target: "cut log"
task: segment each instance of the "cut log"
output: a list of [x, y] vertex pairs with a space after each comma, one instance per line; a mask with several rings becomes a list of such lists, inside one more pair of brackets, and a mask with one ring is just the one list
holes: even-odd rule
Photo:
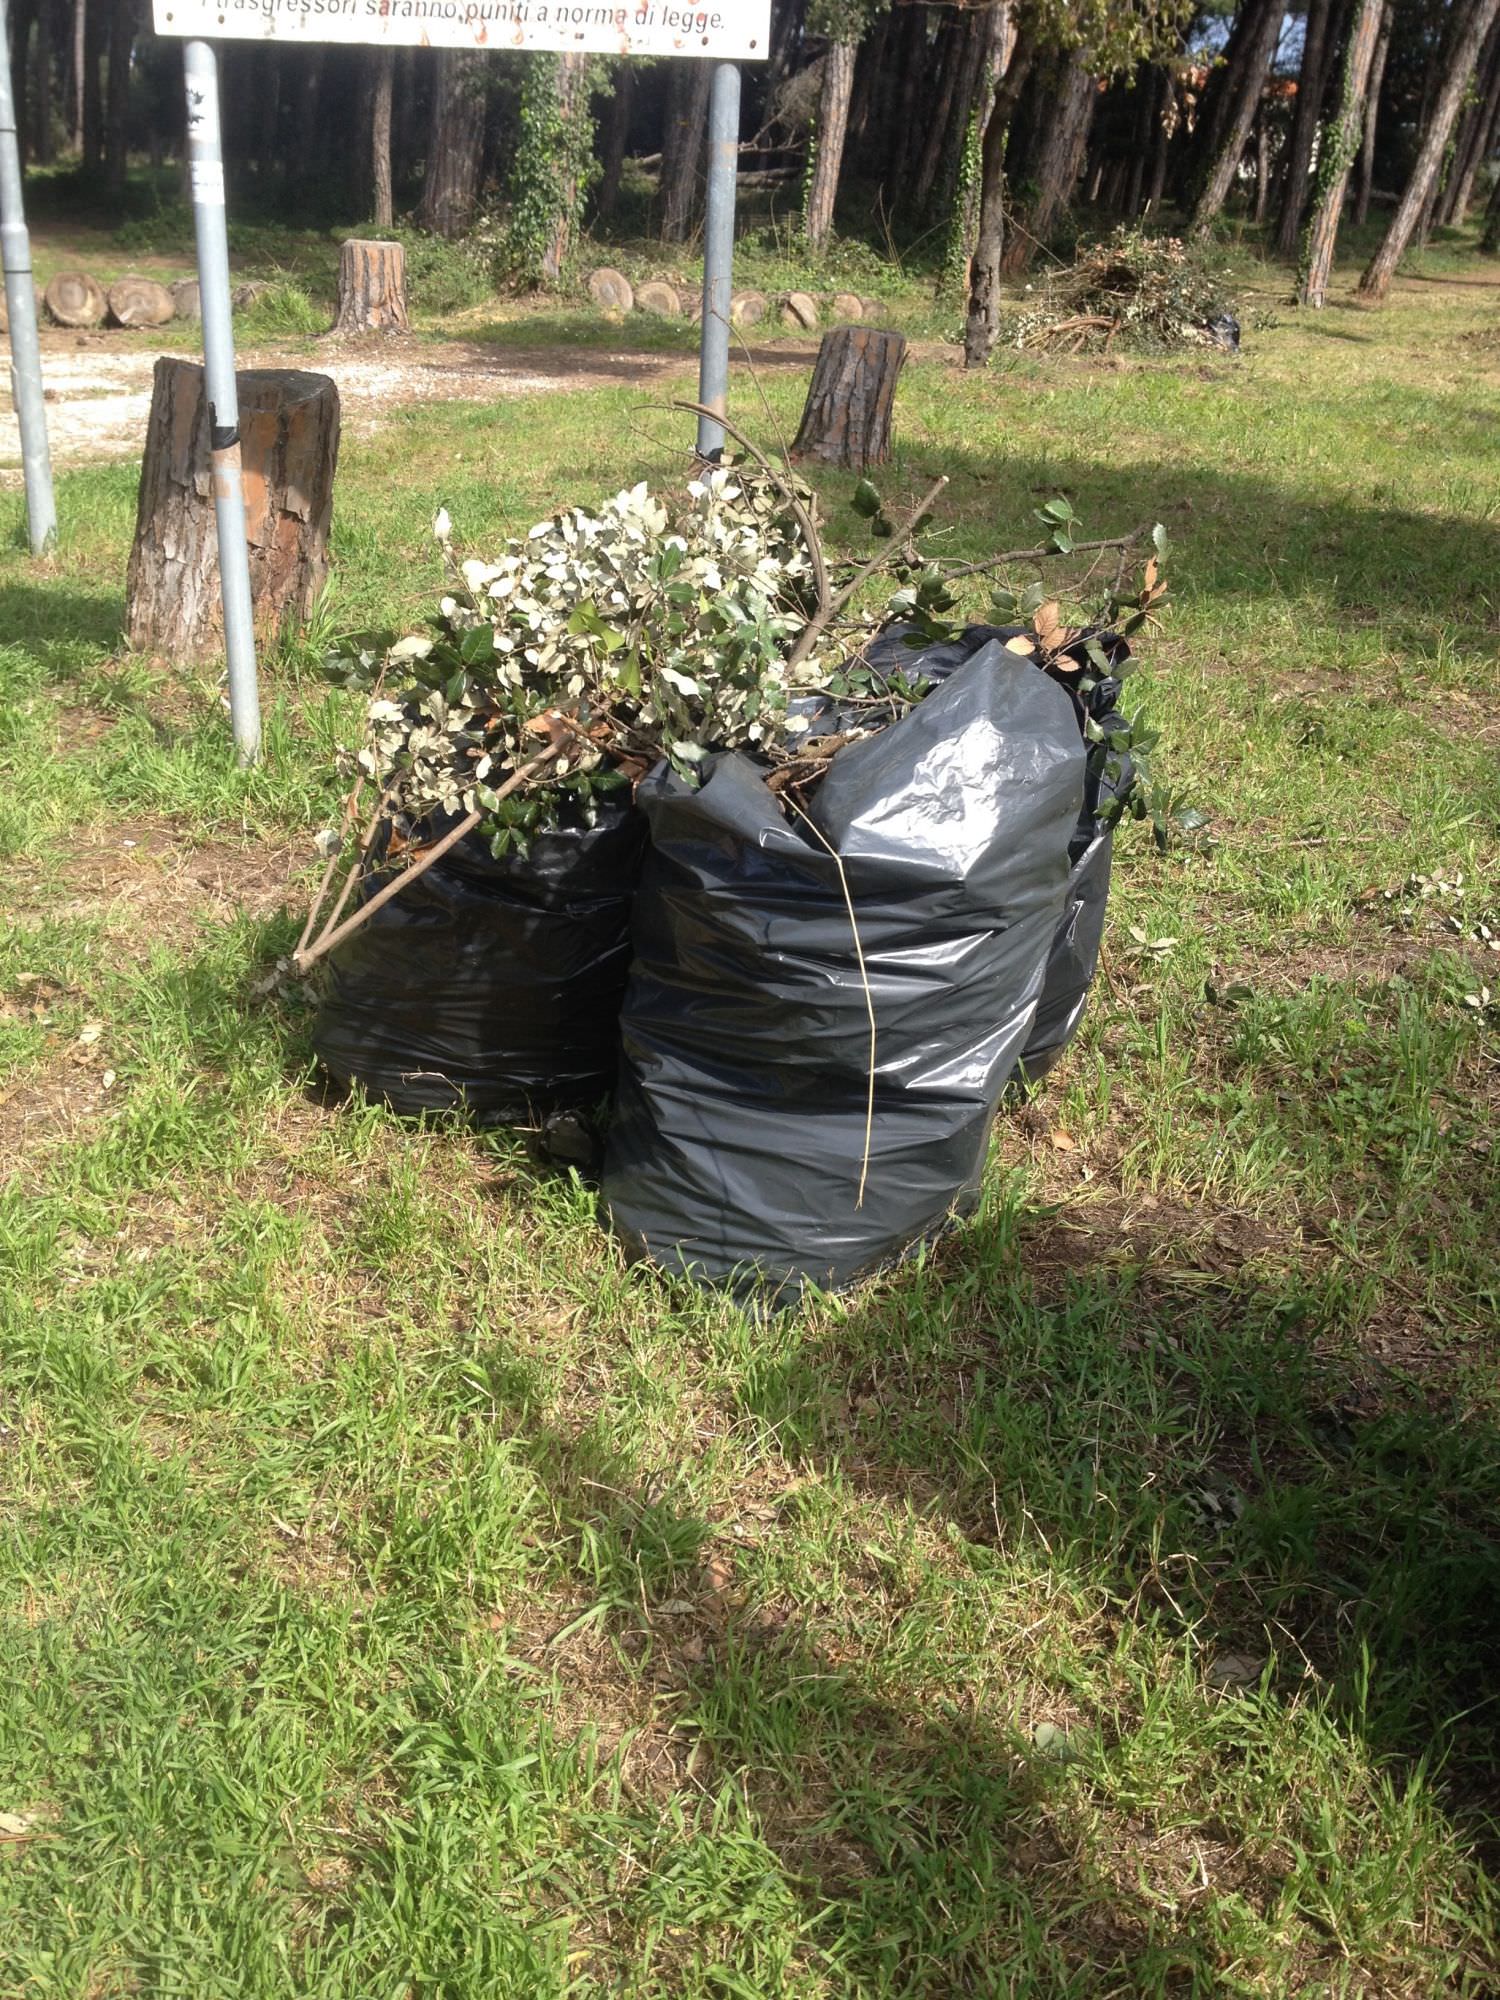
[[[181, 659], [208, 659], [223, 649], [208, 410], [200, 364], [164, 356], [157, 361], [140, 484], [136, 530], [127, 574], [127, 633], [131, 646]], [[243, 482], [255, 623], [262, 644], [271, 642], [306, 618], [324, 582], [340, 425], [338, 391], [330, 377], [300, 370], [248, 370], [237, 373]]]
[[648, 281], [635, 288], [635, 303], [638, 308], [657, 316], [668, 318], [681, 318], [684, 309], [681, 296], [675, 287], [662, 281]]
[[175, 281], [170, 287], [177, 317], [190, 320], [201, 320], [201, 299], [199, 282], [195, 278]]
[[791, 330], [814, 331], [819, 323], [819, 310], [817, 302], [811, 295], [804, 292], [795, 291], [786, 295], [782, 303], [781, 312], [782, 324]]
[[253, 307], [271, 288], [270, 281], [251, 280], [243, 282], [232, 289], [231, 296], [231, 307], [236, 310], [245, 310]]
[[45, 288], [44, 301], [49, 316], [59, 325], [71, 328], [85, 328], [97, 326], [102, 323], [108, 305], [104, 291], [87, 273], [69, 272], [54, 277]]
[[599, 267], [590, 273], [586, 282], [587, 290], [592, 301], [604, 311], [627, 314], [633, 310], [635, 301], [633, 289], [624, 274], [611, 267]]
[[731, 298], [730, 315], [732, 324], [736, 326], [754, 326], [764, 319], [770, 303], [764, 293], [756, 290], [748, 290], [734, 293]]
[[108, 293], [109, 314], [113, 323], [126, 328], [149, 328], [168, 324], [174, 316], [175, 308], [171, 293], [166, 287], [152, 280], [136, 276], [126, 276], [110, 286]]
[[338, 285], [338, 308], [334, 331], [344, 334], [410, 332], [405, 289], [405, 247], [397, 242], [350, 239], [341, 245]]
[[864, 303], [858, 295], [846, 292], [841, 292], [834, 295], [831, 302], [832, 310], [837, 319], [847, 322], [858, 322], [864, 318]]
[[824, 334], [792, 453], [793, 457], [810, 457], [858, 472], [886, 461], [889, 457], [892, 408], [897, 380], [906, 355], [907, 341], [899, 334], [852, 326]]

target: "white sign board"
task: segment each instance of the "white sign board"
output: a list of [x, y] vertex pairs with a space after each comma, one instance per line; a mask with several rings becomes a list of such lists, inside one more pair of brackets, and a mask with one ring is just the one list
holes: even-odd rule
[[156, 33], [212, 41], [226, 38], [302, 42], [599, 52], [625, 56], [708, 57], [723, 60], [763, 60], [768, 55], [770, 0], [625, 0], [624, 4], [601, 4], [601, 0], [153, 0]]

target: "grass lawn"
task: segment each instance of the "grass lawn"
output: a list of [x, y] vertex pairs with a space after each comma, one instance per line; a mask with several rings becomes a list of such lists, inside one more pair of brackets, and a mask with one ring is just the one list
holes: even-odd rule
[[[324, 1101], [309, 1063], [307, 1002], [268, 977], [295, 939], [355, 710], [315, 670], [328, 635], [417, 613], [440, 587], [428, 521], [442, 503], [474, 544], [673, 463], [658, 388], [394, 411], [341, 465], [334, 582], [308, 646], [266, 664], [267, 760], [236, 775], [216, 681], [117, 652], [135, 468], [67, 472], [56, 556], [31, 564], [10, 489], [0, 559], [0, 1124], [10, 1176], [0, 1199], [0, 1991], [37, 2000], [625, 1996], [1480, 1996], [1500, 1990], [1495, 1783], [1500, 1741], [1500, 1385], [1496, 1385], [1500, 935], [1500, 266], [1468, 257], [1463, 282], [1404, 280], [1384, 314], [1334, 307], [1248, 336], [1243, 359], [1003, 361], [978, 380], [923, 358], [902, 381], [893, 497], [946, 470], [954, 554], [1024, 542], [1039, 499], [1064, 489], [1094, 533], [1161, 517], [1173, 531], [1177, 605], [1138, 685], [1163, 733], [1159, 777], [1210, 817], [1210, 839], [1158, 854], [1139, 827], [1122, 834], [1107, 960], [1082, 1039], [1038, 1098], [1001, 1119], [983, 1212], [924, 1260], [849, 1297], [761, 1323], [623, 1263], [596, 1228], [592, 1189], [535, 1168], [524, 1143]], [[864, 547], [845, 481], [826, 480], [833, 541]], [[763, 391], [790, 430], [803, 384], [777, 369]], [[734, 407], [769, 440], [772, 424], [747, 384]]]

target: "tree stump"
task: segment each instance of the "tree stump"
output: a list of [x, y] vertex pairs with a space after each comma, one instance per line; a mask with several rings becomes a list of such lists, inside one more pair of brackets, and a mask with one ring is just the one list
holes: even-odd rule
[[175, 315], [175, 305], [171, 294], [166, 287], [152, 280], [136, 276], [126, 276], [110, 286], [108, 293], [109, 312], [113, 322], [124, 328], [155, 327], [168, 324]]
[[832, 329], [822, 340], [792, 453], [793, 457], [810, 457], [859, 472], [888, 460], [892, 407], [898, 377], [905, 359], [907, 344], [903, 335], [860, 327]]
[[611, 267], [598, 267], [588, 277], [586, 283], [590, 299], [604, 311], [628, 314], [633, 310], [635, 301], [633, 289], [624, 274]]
[[[164, 356], [157, 361], [138, 499], [137, 526], [127, 574], [127, 632], [130, 645], [184, 659], [209, 659], [222, 650], [222, 616], [210, 463], [209, 416], [200, 364]], [[237, 373], [243, 483], [255, 624], [263, 644], [306, 618], [326, 578], [327, 547], [340, 428], [338, 391], [330, 377], [300, 370], [248, 370]]]
[[97, 327], [104, 319], [107, 303], [104, 291], [87, 273], [69, 272], [54, 277], [45, 288], [44, 303], [49, 316], [60, 326], [71, 328]]
[[405, 286], [405, 251], [401, 243], [353, 239], [342, 243], [338, 284], [338, 308], [334, 331], [341, 333], [410, 333]]
[[660, 317], [677, 318], [683, 314], [683, 300], [676, 287], [663, 281], [649, 280], [635, 288], [635, 305], [639, 309]]

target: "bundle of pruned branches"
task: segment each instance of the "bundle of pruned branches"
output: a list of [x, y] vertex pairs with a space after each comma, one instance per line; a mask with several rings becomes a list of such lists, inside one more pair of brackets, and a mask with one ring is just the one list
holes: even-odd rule
[[1237, 306], [1212, 252], [1194, 244], [1123, 228], [1102, 243], [1080, 250], [1073, 265], [1057, 269], [1029, 287], [1025, 302], [1007, 316], [1002, 332], [1010, 344], [1022, 349], [1070, 352], [1123, 350], [1161, 352], [1188, 347], [1236, 347], [1238, 340]]
[[[338, 677], [367, 691], [365, 738], [349, 755], [355, 772], [342, 827], [323, 837], [329, 860], [295, 959], [304, 970], [466, 835], [480, 828], [497, 855], [569, 815], [591, 820], [602, 794], [631, 785], [663, 759], [691, 784], [712, 754], [735, 749], [755, 756], [795, 812], [843, 746], [885, 727], [926, 693], [920, 673], [876, 673], [863, 658], [872, 635], [899, 622], [915, 649], [953, 630], [964, 586], [1011, 564], [1072, 555], [1115, 560], [1116, 575], [1092, 613], [1070, 622], [1040, 581], [989, 605], [990, 615], [1023, 620], [1012, 647], [1083, 687], [1111, 667], [1099, 639], [1110, 627], [1147, 621], [1162, 598], [1163, 530], [1133, 595], [1123, 589], [1131, 553], [1149, 532], [1083, 542], [1070, 504], [1058, 499], [1039, 511], [1043, 540], [969, 564], [928, 559], [917, 546], [943, 478], [896, 524], [868, 481], [853, 496], [875, 533], [873, 554], [836, 578], [825, 555], [813, 491], [735, 432], [743, 454], [736, 462], [702, 466], [677, 490], [653, 494], [643, 482], [592, 510], [567, 508], [490, 556], [464, 555], [445, 511], [434, 522], [449, 585], [425, 631], [341, 650], [332, 663]], [[343, 913], [377, 842], [391, 877], [348, 918]], [[348, 870], [331, 912], [313, 932], [342, 858]], [[896, 594], [867, 590], [881, 571], [896, 572]], [[818, 733], [832, 696], [839, 716], [837, 733]], [[356, 838], [360, 802], [371, 785], [375, 804]]]

